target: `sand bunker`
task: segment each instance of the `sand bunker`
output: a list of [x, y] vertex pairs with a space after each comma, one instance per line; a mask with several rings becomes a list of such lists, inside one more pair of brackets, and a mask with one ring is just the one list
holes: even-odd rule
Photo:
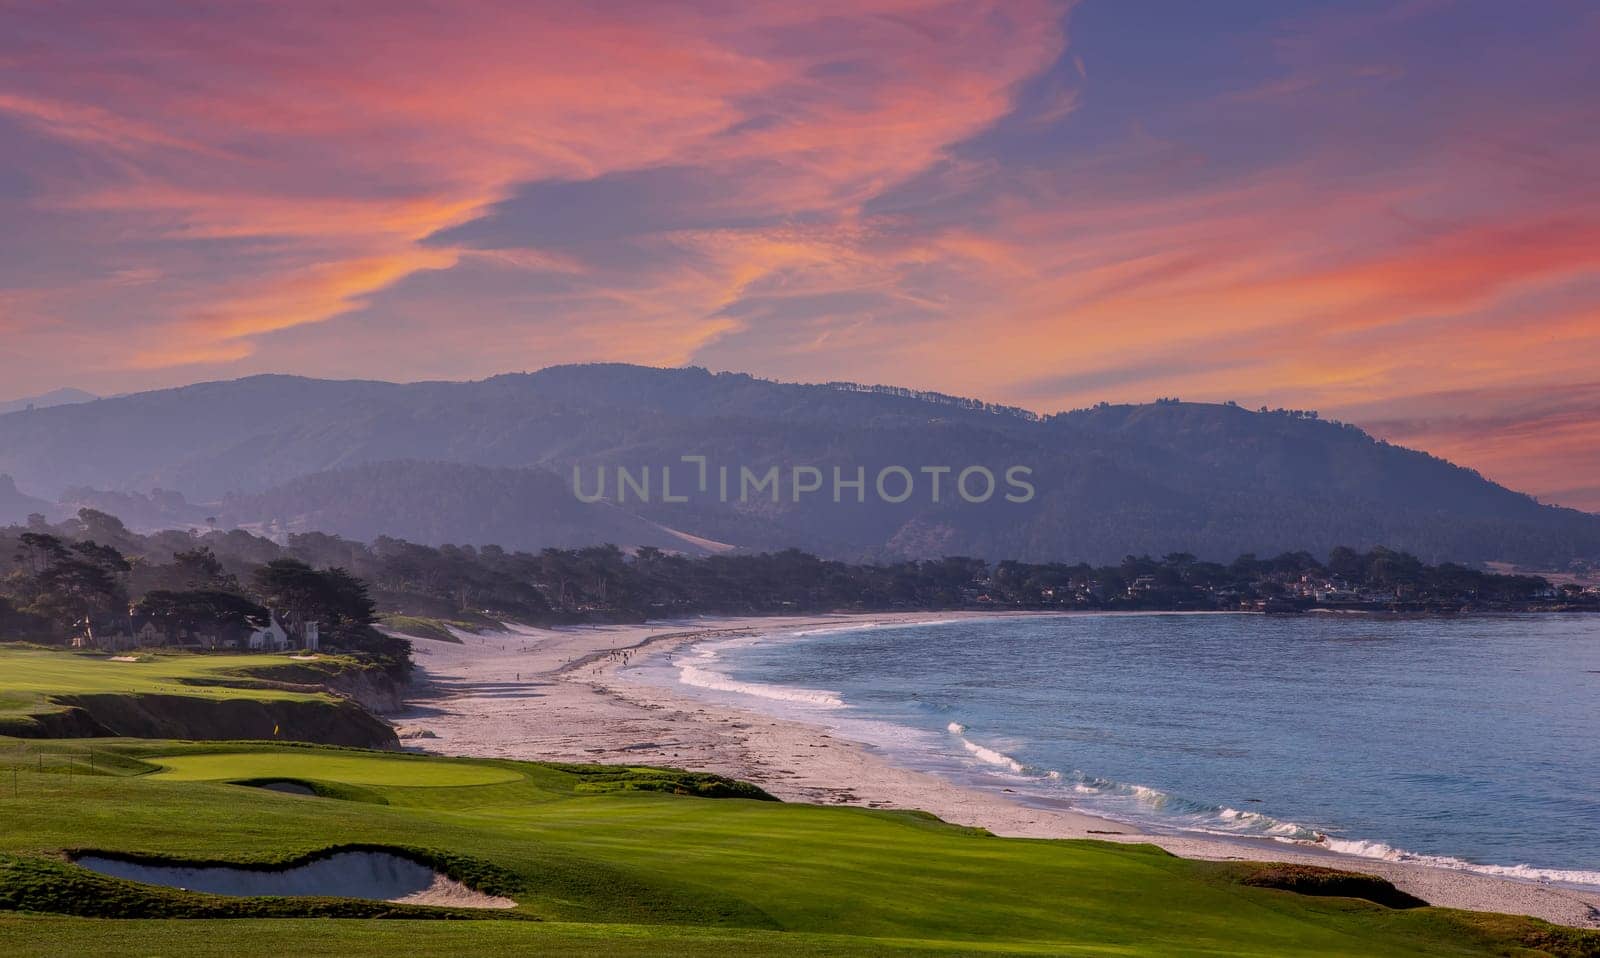
[[287, 868], [275, 870], [221, 866], [169, 866], [134, 862], [88, 854], [76, 858], [76, 864], [101, 874], [132, 881], [204, 893], [238, 897], [336, 897], [467, 908], [515, 908], [515, 901], [478, 892], [420, 863], [395, 854], [370, 851], [343, 851]]
[[289, 794], [308, 796], [317, 796], [315, 790], [308, 786], [299, 782], [283, 780], [285, 781], [272, 781], [252, 783], [248, 786], [265, 790]]

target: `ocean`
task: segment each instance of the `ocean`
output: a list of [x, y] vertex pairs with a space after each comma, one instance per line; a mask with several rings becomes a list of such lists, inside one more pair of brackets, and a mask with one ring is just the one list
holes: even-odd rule
[[1149, 830], [1311, 842], [1353, 855], [1424, 862], [1528, 879], [1600, 886], [1600, 617], [1561, 615], [1408, 618], [1359, 615], [1108, 614], [966, 619], [931, 624], [838, 628], [702, 643], [633, 670], [647, 681], [669, 682], [711, 699], [823, 724], [882, 749], [897, 761], [980, 788], [1005, 788], [1027, 801], [1061, 803]]

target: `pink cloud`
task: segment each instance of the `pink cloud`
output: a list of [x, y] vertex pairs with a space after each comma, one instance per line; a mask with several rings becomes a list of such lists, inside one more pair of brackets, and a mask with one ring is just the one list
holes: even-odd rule
[[[697, 362], [793, 378], [903, 382], [1047, 408], [1168, 395], [1348, 411], [1541, 491], [1578, 488], [1560, 474], [1596, 445], [1591, 405], [1556, 416], [1506, 398], [1545, 382], [1581, 383], [1600, 355], [1600, 199], [1592, 105], [1574, 95], [1575, 58], [1600, 27], [1589, 17], [1556, 35], [1498, 41], [1474, 63], [1439, 49], [1433, 31], [1470, 12], [1427, 2], [1315, 17], [1228, 37], [1231, 56], [1256, 67], [1225, 83], [1155, 61], [1135, 72], [1066, 37], [1069, 3], [916, 0], [584, 5], [474, 2], [356, 4], [335, 16], [311, 4], [172, 5], [163, 13], [86, 3], [9, 7], [0, 41], [0, 140], [27, 187], [0, 199], [0, 215], [28, 223], [28, 241], [0, 247], [0, 261], [44, 263], [0, 277], [0, 325], [10, 337], [0, 371], [24, 391], [76, 380], [104, 391], [264, 370], [403, 378], [481, 375], [563, 361]], [[1483, 433], [1403, 412], [1417, 395], [1449, 392], [1517, 419]], [[635, 174], [664, 171], [648, 196], [604, 192]], [[1124, 105], [1162, 81], [1153, 109]]]

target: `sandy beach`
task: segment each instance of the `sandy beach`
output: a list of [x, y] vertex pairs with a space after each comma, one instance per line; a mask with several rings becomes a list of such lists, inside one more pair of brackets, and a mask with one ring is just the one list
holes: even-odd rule
[[461, 644], [414, 639], [420, 675], [407, 712], [394, 718], [406, 746], [445, 755], [661, 765], [714, 772], [757, 784], [782, 800], [924, 810], [956, 824], [981, 827], [1001, 836], [1150, 842], [1189, 858], [1286, 861], [1329, 866], [1380, 875], [1407, 892], [1439, 906], [1526, 914], [1578, 927], [1600, 927], [1600, 889], [1581, 889], [1501, 878], [1463, 870], [1337, 854], [1309, 846], [1262, 840], [1143, 834], [1122, 823], [1071, 810], [1025, 804], [998, 790], [967, 787], [893, 764], [881, 752], [818, 722], [798, 721], [702, 700], [683, 691], [629, 680], [621, 669], [697, 641], [804, 629], [949, 620], [953, 613], [899, 613], [874, 615], [698, 619], [637, 625], [534, 628], [517, 626], [486, 635], [461, 634]]

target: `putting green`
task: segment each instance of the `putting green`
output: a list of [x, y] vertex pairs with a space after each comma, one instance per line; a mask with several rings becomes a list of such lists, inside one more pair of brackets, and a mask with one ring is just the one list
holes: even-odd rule
[[389, 756], [297, 754], [262, 752], [232, 752], [151, 758], [147, 760], [163, 769], [154, 777], [171, 781], [221, 781], [275, 777], [340, 782], [355, 785], [401, 787], [446, 787], [488, 785], [519, 781], [523, 777], [515, 770], [465, 762], [410, 759]]

